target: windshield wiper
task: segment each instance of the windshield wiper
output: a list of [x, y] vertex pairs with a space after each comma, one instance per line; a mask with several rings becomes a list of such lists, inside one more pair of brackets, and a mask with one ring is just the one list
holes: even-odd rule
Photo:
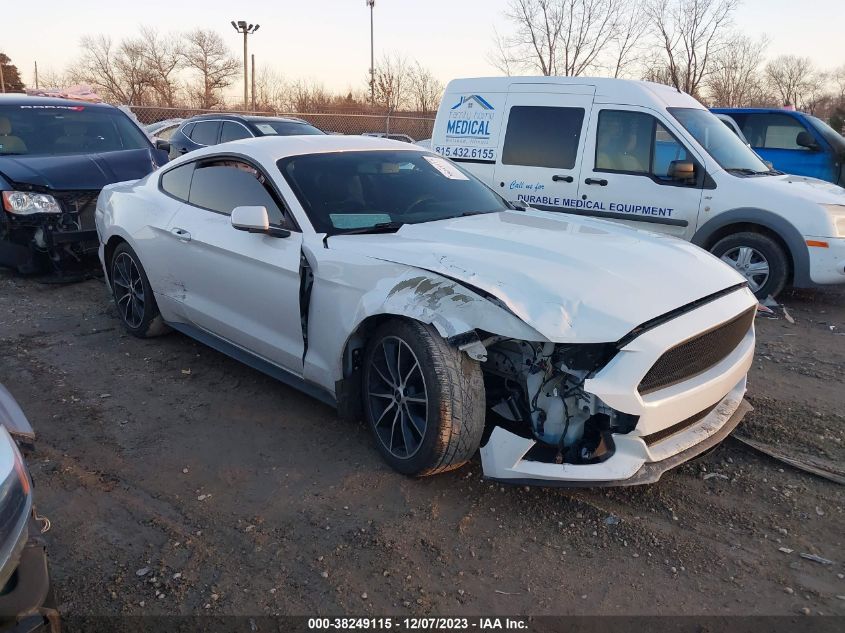
[[726, 168], [725, 172], [726, 171], [733, 173], [737, 173], [745, 175], [753, 176], [762, 175], [777, 175], [774, 170], [766, 171], [759, 171], [748, 168]]
[[335, 235], [371, 234], [382, 233], [389, 233], [398, 231], [405, 224], [401, 222], [383, 222], [370, 226], [338, 231]]

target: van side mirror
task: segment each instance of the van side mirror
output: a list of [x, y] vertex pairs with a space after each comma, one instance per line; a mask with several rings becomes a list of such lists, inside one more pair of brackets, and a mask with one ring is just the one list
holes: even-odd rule
[[672, 161], [669, 166], [668, 175], [671, 179], [680, 182], [690, 183], [696, 180], [695, 166], [692, 162], [686, 161]]
[[798, 146], [806, 148], [812, 151], [818, 151], [820, 148], [814, 137], [807, 131], [805, 130], [798, 133], [796, 139], [796, 143]]
[[231, 224], [235, 229], [252, 233], [259, 233], [274, 237], [286, 237], [290, 236], [290, 231], [275, 227], [271, 227], [269, 223], [269, 217], [265, 206], [241, 206], [233, 209], [230, 218]]

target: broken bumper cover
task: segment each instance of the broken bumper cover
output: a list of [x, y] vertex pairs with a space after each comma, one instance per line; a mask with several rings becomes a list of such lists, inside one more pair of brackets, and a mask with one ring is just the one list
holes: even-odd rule
[[663, 473], [715, 447], [733, 431], [751, 407], [744, 399], [746, 381], [744, 377], [737, 385], [701, 419], [656, 443], [648, 444], [647, 437], [631, 434], [613, 434], [615, 450], [612, 456], [600, 463], [583, 465], [550, 463], [530, 460], [525, 457], [536, 441], [516, 435], [500, 427], [495, 428], [486, 445], [480, 449], [484, 476], [507, 483], [549, 486], [593, 487], [638, 485], [657, 482]]

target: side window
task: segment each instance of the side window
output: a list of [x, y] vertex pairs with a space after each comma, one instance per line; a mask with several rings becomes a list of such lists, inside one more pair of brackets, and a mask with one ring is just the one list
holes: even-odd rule
[[231, 121], [224, 121], [222, 127], [220, 143], [247, 138], [251, 138], [252, 136], [248, 130], [244, 126], [239, 123]]
[[599, 115], [596, 145], [595, 170], [617, 171], [640, 174], [648, 174], [651, 167], [651, 149], [654, 133], [654, 120], [652, 116], [639, 112], [606, 110], [602, 110]]
[[742, 130], [752, 147], [768, 149], [808, 150], [796, 143], [798, 134], [806, 130], [804, 126], [796, 119], [788, 115], [772, 113], [770, 114], [750, 114], [745, 117]]
[[193, 129], [195, 125], [195, 123], [189, 123], [184, 125], [184, 127], [182, 127], [182, 133], [190, 139], [191, 135]]
[[671, 180], [668, 172], [672, 161], [678, 161], [691, 162], [692, 158], [684, 146], [660, 123], [655, 120], [654, 135], [654, 144], [650, 174], [658, 178], [665, 180]]
[[577, 156], [581, 130], [585, 112], [583, 108], [532, 106], [513, 106], [510, 112], [502, 155], [502, 164], [565, 169], [574, 169]]
[[202, 145], [213, 145], [217, 144], [218, 133], [220, 124], [220, 121], [201, 121], [196, 123], [189, 137], [195, 142]]
[[653, 116], [639, 112], [604, 110], [599, 115], [596, 148], [595, 169], [599, 171], [611, 171], [652, 176], [662, 180], [671, 180], [668, 173], [672, 161], [691, 161], [692, 157], [683, 145], [660, 123]]
[[224, 159], [215, 159], [197, 164], [192, 180], [188, 202], [193, 205], [228, 215], [238, 206], [264, 206], [267, 210], [271, 224], [278, 226], [286, 224], [284, 214], [270, 191], [263, 174], [250, 165], [240, 161]]
[[190, 163], [171, 169], [162, 174], [160, 181], [160, 186], [163, 191], [172, 196], [183, 201], [188, 201], [191, 182], [194, 169], [194, 163]]

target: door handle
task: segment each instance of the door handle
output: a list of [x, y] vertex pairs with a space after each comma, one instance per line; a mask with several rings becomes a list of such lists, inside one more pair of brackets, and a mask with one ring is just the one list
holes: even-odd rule
[[584, 182], [588, 185], [592, 185], [607, 186], [609, 182], [605, 179], [600, 179], [586, 178]]
[[562, 181], [567, 183], [571, 183], [575, 180], [572, 176], [568, 175], [557, 175], [557, 174], [552, 176], [552, 178], [553, 182], [557, 182]]
[[191, 239], [191, 234], [187, 231], [183, 229], [179, 228], [171, 228], [171, 233], [175, 236], [181, 241], [185, 242], [189, 242]]

